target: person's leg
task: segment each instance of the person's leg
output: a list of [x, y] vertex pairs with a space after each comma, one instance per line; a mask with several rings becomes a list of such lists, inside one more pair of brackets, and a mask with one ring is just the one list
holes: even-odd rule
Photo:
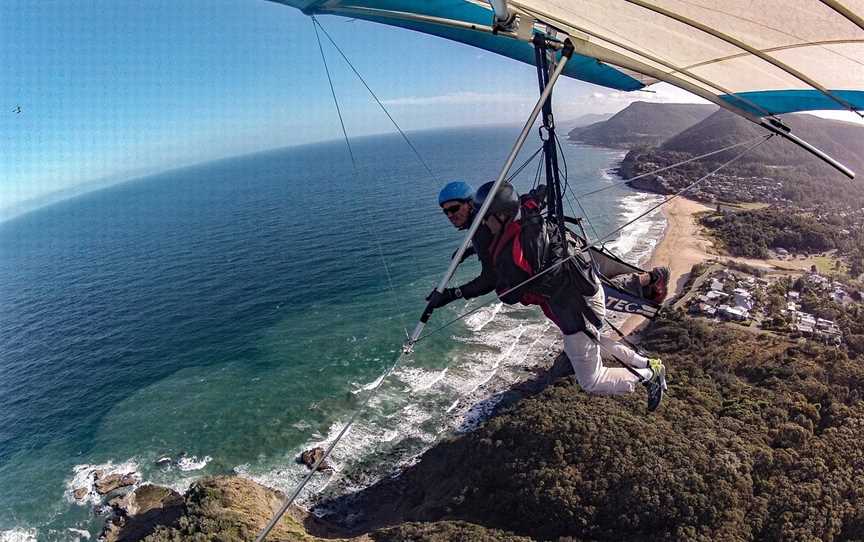
[[602, 351], [608, 356], [614, 357], [635, 368], [648, 368], [648, 359], [622, 343], [602, 334], [598, 334], [598, 338]]
[[[600, 347], [596, 341], [583, 332], [564, 336], [564, 349], [573, 366], [575, 375], [581, 387], [588, 393], [607, 395], [625, 394], [634, 391], [636, 384], [641, 382], [639, 378], [626, 369], [622, 368], [610, 368], [603, 365], [600, 355]], [[636, 369], [636, 371], [646, 379], [651, 378], [651, 369]]]

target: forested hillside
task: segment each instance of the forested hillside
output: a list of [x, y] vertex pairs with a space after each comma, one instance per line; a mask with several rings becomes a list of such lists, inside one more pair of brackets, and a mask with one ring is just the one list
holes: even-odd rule
[[357, 532], [408, 521], [461, 520], [542, 540], [847, 540], [864, 538], [864, 452], [859, 444], [864, 418], [861, 390], [864, 383], [864, 358], [850, 359], [842, 351], [813, 344], [794, 345], [781, 338], [747, 333], [673, 314], [648, 330], [646, 347], [662, 356], [672, 370], [668, 402], [655, 414], [646, 413], [640, 395], [615, 398], [588, 396], [567, 378], [490, 421], [479, 430], [439, 444], [398, 478], [383, 481], [360, 493], [322, 504], [321, 510], [338, 510], [344, 503], [362, 511], [347, 526]]
[[608, 120], [570, 131], [567, 137], [571, 140], [593, 145], [627, 149], [638, 146], [654, 146], [709, 116], [717, 107], [710, 105], [686, 104], [662, 104], [642, 102], [635, 102]]

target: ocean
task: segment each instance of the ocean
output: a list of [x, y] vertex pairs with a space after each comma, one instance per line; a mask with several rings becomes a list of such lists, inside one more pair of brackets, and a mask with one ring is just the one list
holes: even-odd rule
[[[0, 542], [95, 539], [105, 519], [93, 486], [93, 471], [135, 473], [136, 479], [184, 490], [196, 479], [209, 474], [238, 474], [289, 492], [307, 471], [294, 460], [303, 449], [330, 442], [393, 360], [461, 239], [437, 207], [437, 192], [446, 180], [464, 179], [477, 186], [497, 175], [520, 127], [499, 127], [412, 133], [412, 141], [436, 175], [432, 177], [397, 135], [352, 139], [357, 166], [353, 168], [343, 141], [282, 149], [190, 167], [118, 184], [0, 223]], [[535, 308], [503, 306], [493, 297], [452, 304], [435, 313], [427, 329], [430, 333], [394, 373], [331, 456], [334, 474], [316, 474], [303, 500], [320, 491], [347, 491], [408, 464], [441, 437], [474, 427], [494, 404], [494, 393], [523, 378], [559, 348], [558, 333]], [[621, 152], [562, 143], [570, 185], [577, 194], [612, 184]], [[583, 200], [594, 228], [602, 235], [649, 208], [659, 197], [620, 187]], [[607, 245], [631, 262], [645, 262], [666, 226], [659, 210], [620, 234]], [[537, 168], [532, 164], [514, 181], [517, 189], [531, 188]], [[480, 268], [473, 259], [463, 265], [453, 283], [470, 280]], [[438, 328], [464, 311], [479, 310], [444, 329]], [[540, 145], [529, 138], [522, 160]]]

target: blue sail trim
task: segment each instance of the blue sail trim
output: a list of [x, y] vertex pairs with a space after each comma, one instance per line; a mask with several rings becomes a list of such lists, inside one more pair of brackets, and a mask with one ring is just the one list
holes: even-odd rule
[[[742, 98], [757, 105], [774, 114], [779, 114], [803, 111], [822, 110], [844, 110], [842, 106], [817, 90], [782, 90], [743, 92], [732, 95], [720, 95], [723, 100], [739, 108], [747, 111], [757, 116], [764, 116], [765, 112], [750, 105], [737, 97]], [[864, 111], [864, 91], [852, 90], [831, 90], [833, 94], [860, 110]]]
[[[456, 41], [502, 55], [531, 65], [535, 64], [533, 46], [529, 43], [518, 41], [511, 38], [424, 22], [410, 21], [387, 17], [382, 14], [353, 12], [349, 8], [365, 8], [409, 13], [455, 20], [489, 26], [492, 22], [492, 12], [482, 6], [463, 1], [443, 0], [356, 0], [350, 2], [342, 2], [298, 0], [270, 0], [300, 9], [308, 15], [331, 14], [400, 27]], [[637, 79], [611, 66], [592, 58], [576, 54], [568, 63], [563, 75], [617, 90], [630, 91], [642, 89], [645, 85]]]

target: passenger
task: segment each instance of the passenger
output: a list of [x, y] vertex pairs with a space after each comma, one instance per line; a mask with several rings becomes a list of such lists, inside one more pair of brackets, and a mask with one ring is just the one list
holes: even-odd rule
[[[558, 326], [563, 335], [565, 352], [570, 360], [580, 386], [589, 394], [614, 395], [633, 392], [639, 382], [648, 390], [648, 409], [652, 411], [658, 407], [666, 389], [665, 368], [659, 359], [648, 359], [622, 344], [599, 333], [605, 314], [605, 296], [598, 277], [590, 264], [577, 254], [558, 265], [565, 257], [565, 245], [557, 228], [551, 227], [540, 212], [543, 198], [533, 191], [520, 199], [513, 186], [505, 182], [499, 188], [484, 218], [484, 224], [493, 236], [487, 252], [499, 298], [507, 304], [539, 305], [546, 316]], [[633, 370], [606, 367], [601, 358], [601, 347], [613, 356], [630, 366]], [[474, 195], [473, 205], [480, 209], [494, 183], [486, 183]], [[658, 270], [657, 284], [663, 272]]]

